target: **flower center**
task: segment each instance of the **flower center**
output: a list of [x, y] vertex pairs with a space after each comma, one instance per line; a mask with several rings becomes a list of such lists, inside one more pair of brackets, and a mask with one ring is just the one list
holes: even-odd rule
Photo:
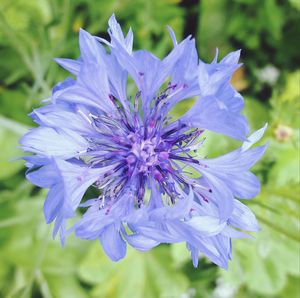
[[129, 168], [136, 167], [139, 173], [146, 173], [151, 170], [151, 168], [157, 165], [159, 161], [158, 158], [159, 156], [157, 151], [157, 147], [160, 141], [160, 140], [155, 137], [150, 139], [145, 139], [137, 134], [132, 134], [127, 137], [132, 142], [132, 146], [126, 159]]

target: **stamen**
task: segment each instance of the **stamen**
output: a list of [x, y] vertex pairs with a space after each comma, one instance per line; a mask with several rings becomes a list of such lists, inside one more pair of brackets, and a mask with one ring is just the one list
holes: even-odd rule
[[88, 116], [81, 110], [77, 107], [76, 109], [77, 113], [81, 115], [91, 126], [92, 122]]
[[170, 154], [170, 158], [173, 159], [183, 161], [194, 163], [199, 164], [201, 163], [199, 161], [195, 159], [190, 157], [186, 157], [180, 156], [174, 154]]
[[182, 124], [178, 123], [178, 127], [172, 129], [166, 132], [162, 135], [162, 138], [166, 138], [176, 132], [177, 132], [186, 127], [186, 124]]

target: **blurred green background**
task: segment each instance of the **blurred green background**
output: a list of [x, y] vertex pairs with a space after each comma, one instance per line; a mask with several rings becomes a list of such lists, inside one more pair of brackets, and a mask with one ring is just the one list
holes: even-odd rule
[[[250, 297], [295, 298], [300, 297], [299, 246], [300, 241], [299, 154], [300, 56], [300, 0], [192, 0], [188, 1], [172, 0], [99, 0], [0, 0], [0, 142], [1, 146], [0, 163], [0, 297], [42, 297], [47, 298], [124, 297], [207, 298], [246, 298]], [[244, 66], [234, 74], [233, 83], [245, 97], [246, 104], [245, 113], [249, 118], [252, 129], [259, 129], [267, 120], [269, 127], [263, 142], [269, 141], [270, 145], [264, 157], [254, 169], [262, 182], [261, 194], [249, 203], [261, 224], [262, 232], [258, 233], [255, 240], [233, 240], [233, 258], [228, 271], [219, 269], [205, 259], [200, 260], [199, 269], [193, 269], [184, 245], [163, 245], [147, 253], [140, 253], [129, 249], [127, 257], [119, 263], [111, 263], [103, 253], [99, 243], [81, 241], [72, 236], [68, 238], [66, 247], [62, 249], [58, 241], [51, 238], [51, 228], [44, 223], [42, 208], [45, 192], [30, 185], [24, 178], [24, 166], [22, 161], [11, 161], [23, 154], [17, 147], [18, 138], [33, 125], [27, 114], [35, 107], [40, 106], [40, 100], [51, 95], [51, 86], [66, 77], [67, 73], [53, 62], [52, 57], [78, 57], [78, 31], [81, 26], [95, 35], [107, 36], [107, 20], [114, 11], [125, 31], [131, 26], [135, 34], [134, 49], [146, 48], [162, 58], [172, 47], [166, 28], [167, 24], [172, 26], [179, 39], [191, 34], [195, 37], [201, 59], [208, 62], [212, 60], [217, 46], [222, 57], [230, 51], [241, 48]], [[226, 152], [238, 145], [227, 138], [210, 134], [203, 149], [209, 157]]]

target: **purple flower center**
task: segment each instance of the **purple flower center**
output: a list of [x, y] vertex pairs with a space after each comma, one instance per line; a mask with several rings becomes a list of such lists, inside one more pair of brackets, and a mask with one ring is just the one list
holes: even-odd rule
[[[142, 92], [138, 92], [134, 99], [134, 103], [127, 111], [120, 105], [114, 97], [110, 96], [111, 101], [115, 104], [118, 112], [110, 115], [104, 114], [96, 116], [91, 114], [91, 124], [96, 131], [95, 137], [90, 139], [90, 147], [87, 153], [90, 167], [101, 167], [111, 165], [116, 165], [113, 169], [109, 171], [105, 174], [105, 183], [112, 184], [106, 189], [117, 189], [120, 194], [122, 190], [122, 186], [125, 186], [131, 177], [135, 177], [136, 185], [132, 186], [136, 189], [136, 194], [137, 205], [141, 206], [143, 202], [147, 180], [148, 177], [153, 177], [159, 184], [162, 191], [170, 197], [172, 203], [174, 203], [177, 195], [174, 185], [174, 181], [186, 187], [189, 183], [183, 172], [182, 162], [199, 163], [197, 159], [193, 157], [194, 152], [199, 148], [199, 137], [203, 131], [198, 129], [192, 130], [188, 129], [185, 125], [179, 124], [166, 126], [170, 118], [160, 116], [163, 113], [157, 113], [157, 109], [163, 109], [162, 99], [166, 98], [169, 91], [175, 89], [174, 85], [169, 84], [172, 88], [169, 87], [154, 98], [152, 107], [150, 107], [146, 117], [140, 115], [139, 111], [139, 98]], [[118, 195], [113, 190], [114, 196]]]
[[[157, 164], [158, 159], [155, 150], [156, 147], [155, 140], [149, 139], [144, 140], [139, 138], [134, 142], [132, 143], [132, 147], [130, 151], [130, 152], [134, 154], [137, 159], [141, 164], [144, 167], [151, 167]], [[144, 171], [141, 167], [140, 171]]]

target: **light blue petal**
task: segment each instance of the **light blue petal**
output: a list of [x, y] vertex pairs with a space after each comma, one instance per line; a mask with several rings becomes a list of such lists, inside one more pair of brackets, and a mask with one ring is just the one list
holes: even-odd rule
[[222, 236], [223, 235], [229, 238], [254, 238], [251, 235], [244, 233], [229, 226], [226, 226], [222, 232]]
[[104, 50], [102, 50], [99, 44], [93, 36], [84, 30], [80, 28], [79, 35], [79, 44], [81, 56], [83, 62], [93, 63], [97, 62], [99, 66], [100, 65], [103, 65], [103, 58]]
[[55, 129], [47, 127], [40, 127], [31, 130], [21, 138], [20, 143], [24, 151], [31, 152], [42, 155], [48, 157], [58, 157], [67, 159], [76, 156], [81, 152], [85, 151], [89, 145], [85, 139], [75, 132], [71, 130], [63, 129]]
[[182, 195], [173, 206], [167, 206], [156, 208], [153, 211], [149, 212], [149, 216], [151, 220], [156, 221], [163, 221], [169, 219], [181, 219], [187, 216], [188, 216], [189, 213], [192, 207], [193, 200], [194, 194], [192, 190], [190, 190], [188, 195], [182, 193]]
[[125, 238], [130, 245], [136, 249], [140, 250], [141, 251], [147, 251], [155, 247], [160, 244], [160, 242], [149, 238], [139, 234], [128, 235], [124, 234]]
[[266, 150], [266, 146], [258, 146], [258, 147], [244, 151], [240, 149], [235, 150], [222, 156], [212, 159], [206, 159], [202, 162], [208, 167], [204, 170], [212, 173], [213, 172], [219, 172], [221, 176], [223, 172], [224, 173], [239, 173], [244, 172], [252, 167], [260, 158]]
[[188, 37], [178, 45], [177, 44], [173, 51], [169, 55], [169, 59], [175, 61], [173, 69], [171, 73], [171, 83], [176, 85], [177, 87], [172, 91], [168, 97], [168, 111], [175, 105], [182, 100], [196, 96], [200, 95], [200, 91], [198, 83], [198, 72], [197, 74], [198, 57], [195, 45], [195, 40]]
[[26, 174], [26, 178], [32, 183], [42, 188], [51, 188], [54, 184], [58, 183], [60, 178], [57, 174], [57, 168], [54, 163], [50, 163], [48, 164], [43, 166], [37, 170], [32, 171]]
[[[56, 233], [61, 227], [60, 223], [64, 223], [64, 219], [74, 216], [76, 210], [82, 198], [88, 187], [96, 181], [107, 169], [90, 169], [87, 167], [81, 166], [57, 159], [55, 160], [53, 165], [47, 165], [37, 171], [31, 174], [35, 176], [42, 172], [46, 174], [45, 178], [49, 177], [52, 181], [50, 190], [46, 199], [44, 206], [44, 213], [48, 224], [56, 218]], [[53, 169], [48, 167], [56, 166], [56, 178], [52, 177]], [[37, 178], [34, 181], [39, 182]]]
[[125, 43], [126, 47], [130, 54], [131, 50], [132, 52], [133, 42], [133, 32], [131, 27], [130, 27], [125, 39]]
[[30, 172], [29, 171], [42, 165], [45, 165], [51, 162], [51, 158], [44, 156], [35, 155], [31, 155], [29, 156], [25, 156], [21, 158], [26, 161], [26, 162], [25, 166], [29, 168], [26, 173], [26, 174]]
[[76, 81], [72, 78], [68, 77], [63, 81], [58, 83], [54, 86], [52, 90], [53, 94], [52, 101], [54, 103], [56, 103], [55, 93], [58, 91], [65, 89], [74, 85]]
[[248, 137], [246, 141], [243, 144], [241, 150], [244, 151], [248, 150], [251, 146], [260, 140], [264, 134], [267, 128], [268, 124], [266, 123], [262, 128], [256, 131]]
[[212, 239], [214, 245], [221, 255], [221, 257], [225, 266], [223, 268], [227, 270], [228, 266], [228, 261], [231, 260], [232, 256], [232, 243], [230, 238], [223, 235], [224, 234], [219, 234]]
[[212, 62], [212, 64], [216, 64], [218, 60], [218, 55], [219, 51], [217, 47], [216, 50], [214, 58]]
[[109, 27], [108, 33], [109, 33], [112, 39], [112, 46], [114, 46], [114, 40], [116, 40], [125, 48], [127, 52], [131, 54], [132, 50], [133, 42], [133, 37], [132, 30], [130, 29], [125, 39], [121, 28], [121, 27], [117, 21], [114, 14], [113, 14], [108, 21]]
[[149, 226], [136, 226], [135, 229], [142, 235], [143, 235], [148, 238], [152, 239], [161, 243], [175, 243], [183, 241], [184, 239], [182, 236], [177, 233], [171, 233], [167, 230], [163, 229], [163, 225], [157, 225], [153, 226], [147, 225]]
[[151, 194], [149, 202], [147, 208], [148, 206], [148, 210], [164, 207], [164, 205], [162, 199], [162, 195], [160, 191], [158, 183], [152, 178], [148, 179], [150, 180], [149, 185], [150, 183]]
[[76, 113], [69, 111], [65, 111], [60, 108], [56, 110], [44, 113], [41, 113], [39, 109], [34, 110], [33, 112], [36, 118], [35, 122], [39, 122], [47, 126], [54, 128], [59, 128], [63, 127], [70, 130], [75, 131], [82, 135], [90, 136], [95, 134], [95, 131], [92, 126], [88, 121], [88, 115], [86, 119], [81, 113]]
[[120, 63], [129, 73], [132, 77], [139, 91], [141, 91], [141, 97], [143, 100], [144, 105], [151, 101], [158, 89], [166, 78], [166, 70], [163, 69], [162, 61], [149, 52], [142, 50], [133, 53], [133, 55], [128, 54], [123, 48], [119, 46], [118, 51], [116, 55]]
[[191, 109], [182, 117], [181, 122], [186, 124], [191, 127], [203, 128], [227, 135], [238, 140], [245, 140], [249, 129], [248, 124], [245, 117], [240, 114], [244, 104], [243, 98], [232, 87], [230, 83], [230, 79], [233, 73], [239, 66], [236, 62], [239, 56], [239, 51], [237, 51], [224, 58], [220, 63], [217, 63], [215, 58], [212, 64], [206, 64], [200, 61], [198, 67], [198, 72], [199, 98]]
[[82, 239], [93, 240], [97, 239], [102, 232], [105, 227], [113, 223], [114, 221], [114, 217], [109, 216], [105, 216], [104, 211], [100, 212], [99, 210], [94, 210], [92, 213], [90, 209], [90, 212], [86, 212], [82, 218], [74, 227], [76, 236]]
[[[89, 200], [88, 205], [90, 205], [89, 209], [85, 212], [82, 218], [74, 227], [75, 233], [79, 238], [93, 240], [99, 238], [104, 229], [105, 228], [113, 223], [120, 224], [122, 220], [125, 220], [127, 214], [133, 210], [129, 209], [127, 205], [131, 203], [133, 209], [134, 207], [132, 202], [127, 202], [126, 199], [128, 199], [128, 195], [124, 194], [123, 200], [121, 198], [111, 206], [108, 215], [106, 212], [106, 208], [100, 205], [103, 203], [98, 199], [96, 200]], [[85, 202], [84, 204], [80, 204], [80, 206], [86, 206]]]
[[169, 32], [171, 39], [173, 43], [174, 48], [177, 44], [176, 36], [173, 30], [170, 26], [167, 26], [167, 28]]
[[[218, 92], [224, 85], [229, 84], [231, 76], [237, 68], [237, 65], [232, 65], [224, 67], [224, 66], [218, 64], [217, 63], [218, 67], [214, 67], [214, 65], [208, 65], [200, 61], [198, 68], [198, 81], [200, 89], [200, 97], [211, 96], [215, 96]], [[214, 71], [211, 70], [214, 69]]]
[[[228, 258], [225, 257], [222, 253], [222, 248], [219, 247], [216, 243], [217, 236], [206, 237], [202, 237], [192, 232], [191, 228], [186, 225], [181, 225], [179, 231], [183, 236], [189, 247], [193, 246], [193, 247], [206, 256], [213, 262], [219, 266], [223, 268], [227, 267]], [[196, 255], [193, 255], [194, 259], [195, 258], [194, 262], [196, 263]], [[195, 249], [194, 253], [198, 252]]]
[[258, 178], [252, 173], [248, 171], [249, 172], [242, 172], [234, 174], [235, 175], [228, 174], [226, 178], [223, 178], [227, 181], [226, 182], [230, 187], [233, 192], [234, 196], [243, 199], [249, 199], [253, 198], [259, 194], [260, 190], [260, 182]]
[[53, 230], [52, 237], [55, 239], [56, 236], [59, 231], [60, 241], [62, 246], [64, 246], [65, 242], [65, 238], [67, 233], [66, 232], [66, 220], [60, 212], [57, 216], [55, 222]]
[[63, 58], [55, 58], [54, 60], [62, 67], [71, 73], [77, 76], [80, 70], [80, 69], [82, 62], [78, 60], [69, 59]]
[[224, 84], [218, 91], [215, 97], [217, 97], [219, 101], [223, 103], [227, 110], [232, 112], [234, 118], [236, 114], [238, 116], [243, 109], [244, 107], [244, 100], [242, 96], [229, 84]]
[[109, 87], [109, 83], [106, 71], [104, 68], [96, 64], [84, 63], [81, 69], [77, 79], [76, 84], [64, 89], [59, 91], [54, 94], [54, 98], [56, 101], [63, 100], [67, 102], [73, 103], [77, 103], [94, 107], [99, 109], [104, 112], [110, 113], [115, 112], [115, 108], [110, 98], [111, 93]]
[[191, 255], [192, 261], [194, 268], [197, 268], [198, 267], [199, 257], [199, 250], [195, 247], [192, 245], [188, 243], [186, 245], [188, 250], [190, 251]]
[[108, 66], [109, 64], [109, 72], [107, 72], [110, 84], [111, 94], [117, 99], [118, 99], [127, 112], [129, 108], [128, 104], [128, 100], [126, 91], [128, 74], [126, 70], [120, 66], [120, 65], [117, 59], [114, 55], [110, 55], [106, 57], [106, 62]]
[[62, 183], [57, 183], [59, 184], [54, 185], [49, 191], [45, 201], [44, 204], [43, 208], [44, 214], [46, 221], [47, 224], [51, 223], [57, 216], [59, 213], [64, 203], [64, 187]]
[[65, 204], [64, 208], [68, 208], [70, 210], [75, 211], [88, 187], [91, 185], [105, 173], [114, 166], [110, 166], [103, 168], [96, 168], [92, 169], [88, 167], [80, 166], [61, 160], [55, 160], [56, 165], [59, 170], [64, 184]]
[[185, 54], [184, 50], [187, 43], [183, 42], [176, 46], [166, 58], [162, 61], [148, 51], [142, 50], [129, 54], [114, 36], [111, 37], [115, 45], [111, 52], [117, 57], [122, 67], [127, 70], [132, 77], [139, 91], [141, 91], [141, 96], [144, 116], [148, 114], [150, 103], [161, 86], [170, 75], [178, 60], [181, 57]]
[[111, 225], [105, 228], [100, 237], [100, 241], [104, 251], [108, 257], [112, 260], [116, 262], [125, 257], [126, 253], [126, 243], [121, 236], [119, 230], [114, 226], [116, 225], [112, 224]]
[[180, 120], [180, 122], [185, 123], [190, 127], [202, 128], [217, 132], [239, 140], [245, 140], [248, 132], [248, 124], [246, 119], [244, 116], [237, 114], [233, 114], [231, 110], [221, 101], [214, 97], [205, 97], [197, 100], [195, 104]]
[[208, 237], [213, 236], [218, 234], [225, 228], [226, 224], [226, 222], [221, 222], [219, 218], [208, 216], [194, 216], [189, 220], [183, 223], [192, 228], [195, 232], [200, 233], [201, 237]]
[[[181, 85], [185, 83], [188, 89], [195, 83], [198, 84], [198, 74], [197, 70], [198, 62], [198, 56], [195, 44], [195, 40], [188, 37], [173, 49], [169, 56], [176, 60], [171, 76], [171, 82], [174, 84]], [[199, 86], [198, 88], [198, 96], [199, 94]]]
[[208, 182], [207, 184], [209, 185], [212, 192], [210, 198], [213, 198], [215, 203], [218, 207], [219, 214], [219, 218], [223, 221], [226, 221], [230, 216], [233, 210], [233, 202], [234, 198], [231, 189], [230, 191], [230, 186], [225, 184], [225, 182], [216, 175], [211, 174], [207, 172], [205, 172], [205, 173], [201, 171], [203, 173], [204, 179]]
[[237, 50], [237, 51], [229, 53], [228, 55], [223, 58], [220, 62], [220, 64], [224, 64], [235, 65], [238, 63], [240, 57], [241, 51], [242, 50]]
[[254, 214], [253, 213], [248, 207], [237, 200], [235, 200], [234, 203], [234, 209], [232, 214], [229, 220], [229, 223], [235, 227], [243, 230], [256, 232], [260, 230], [260, 228]]
[[[62, 237], [63, 235], [62, 234], [64, 231], [65, 219], [63, 217], [61, 212], [58, 212], [54, 225], [53, 231], [52, 234], [53, 239], [55, 239], [56, 235], [57, 235], [58, 231], [61, 231], [61, 239], [64, 237]], [[62, 243], [63, 245], [63, 240]]]

